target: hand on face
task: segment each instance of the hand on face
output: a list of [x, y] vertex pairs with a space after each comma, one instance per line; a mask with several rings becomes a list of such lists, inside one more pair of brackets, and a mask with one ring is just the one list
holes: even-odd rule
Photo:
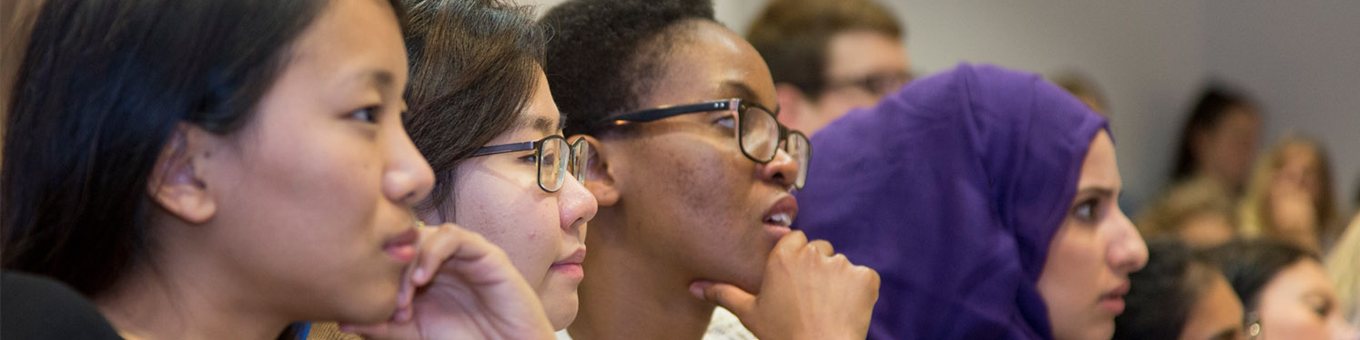
[[396, 339], [434, 338], [439, 339], [549, 339], [553, 338], [553, 330], [535, 293], [525, 281], [503, 251], [479, 235], [452, 224], [446, 224], [436, 228], [421, 228], [421, 243], [417, 260], [406, 272], [398, 298], [398, 311], [386, 322], [368, 325], [343, 325], [341, 330], [357, 333], [369, 338]]
[[1315, 247], [1312, 235], [1317, 223], [1315, 204], [1312, 195], [1297, 177], [1283, 173], [1272, 180], [1269, 196], [1270, 210], [1274, 231], [1291, 240], [1301, 242], [1303, 246]]
[[753, 295], [731, 284], [701, 281], [692, 283], [690, 289], [696, 297], [718, 304], [730, 310], [758, 337], [770, 339], [861, 339], [866, 336], [874, 304], [877, 300], [880, 281], [878, 274], [870, 268], [854, 265], [842, 254], [836, 254], [831, 244], [823, 240], [809, 241], [801, 231], [794, 231], [784, 236], [776, 245], [769, 257], [759, 295]]

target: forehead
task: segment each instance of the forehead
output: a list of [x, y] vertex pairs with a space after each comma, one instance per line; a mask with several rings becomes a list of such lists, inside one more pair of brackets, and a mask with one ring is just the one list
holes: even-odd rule
[[1113, 189], [1119, 188], [1122, 182], [1117, 166], [1117, 162], [1113, 143], [1107, 132], [1102, 129], [1093, 139], [1088, 149], [1081, 171], [1081, 176], [1078, 182], [1078, 188], [1091, 187], [1101, 187]]
[[659, 76], [640, 85], [651, 90], [639, 102], [644, 107], [689, 103], [740, 96], [738, 88], [743, 86], [750, 89], [755, 98], [743, 98], [771, 108], [776, 107], [774, 86], [768, 67], [758, 53], [750, 44], [730, 30], [718, 24], [702, 20], [691, 20], [674, 25], [663, 32], [663, 36], [648, 45], [665, 44], [669, 46], [647, 46], [646, 48], [664, 48], [660, 66], [656, 69]]
[[828, 40], [826, 73], [831, 77], [844, 76], [859, 76], [865, 73], [878, 72], [904, 72], [908, 70], [908, 58], [904, 45], [898, 40], [888, 35], [873, 30], [850, 30], [837, 33]]
[[362, 1], [335, 1], [326, 5], [310, 27], [303, 32], [293, 49], [294, 57], [290, 65], [322, 77], [333, 78], [337, 81], [369, 83], [388, 83], [397, 87], [406, 83], [407, 70], [405, 50], [393, 11], [387, 3], [382, 1], [366, 0]]

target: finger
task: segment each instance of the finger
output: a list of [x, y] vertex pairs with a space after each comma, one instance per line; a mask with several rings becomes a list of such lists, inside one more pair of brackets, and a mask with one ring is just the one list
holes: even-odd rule
[[417, 260], [414, 265], [410, 277], [415, 287], [421, 287], [429, 282], [439, 267], [457, 251], [464, 235], [461, 228], [452, 224], [447, 223], [436, 228], [434, 232], [423, 234]]
[[813, 249], [819, 254], [823, 256], [830, 256], [835, 254], [834, 248], [830, 242], [823, 240], [815, 240], [808, 243], [808, 247]]
[[808, 241], [805, 234], [802, 231], [794, 230], [781, 238], [775, 246], [776, 251], [789, 252], [793, 252], [799, 250], [807, 245]]
[[751, 294], [733, 285], [722, 283], [717, 283], [705, 281], [697, 281], [690, 284], [690, 292], [697, 298], [717, 304], [729, 310], [740, 319], [746, 320], [755, 307], [756, 298]]

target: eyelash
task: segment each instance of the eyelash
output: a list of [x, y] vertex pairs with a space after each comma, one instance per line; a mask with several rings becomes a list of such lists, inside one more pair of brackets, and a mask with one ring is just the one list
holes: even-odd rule
[[536, 164], [537, 162], [537, 157], [536, 152], [531, 152], [530, 154], [517, 158], [517, 160], [527, 164]]

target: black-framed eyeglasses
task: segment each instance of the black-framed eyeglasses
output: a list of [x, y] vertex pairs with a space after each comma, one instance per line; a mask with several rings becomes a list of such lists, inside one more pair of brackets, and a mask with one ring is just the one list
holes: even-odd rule
[[649, 122], [684, 114], [718, 111], [727, 111], [733, 115], [735, 124], [734, 129], [740, 150], [747, 158], [759, 164], [767, 164], [775, 158], [781, 143], [786, 152], [797, 162], [798, 170], [794, 185], [799, 189], [804, 187], [811, 151], [811, 145], [807, 136], [799, 131], [789, 129], [778, 122], [774, 112], [755, 103], [746, 102], [738, 98], [733, 98], [692, 104], [669, 106], [638, 111], [612, 117], [599, 122], [600, 126], [617, 126], [632, 122]]
[[590, 154], [589, 144], [582, 138], [578, 138], [573, 142], [569, 143], [565, 137], [558, 135], [552, 135], [536, 141], [486, 146], [478, 149], [469, 157], [475, 157], [522, 151], [534, 150], [536, 165], [538, 186], [543, 190], [550, 193], [560, 190], [564, 184], [568, 173], [575, 177], [579, 182], [584, 183], [585, 179], [584, 172], [587, 167]]

